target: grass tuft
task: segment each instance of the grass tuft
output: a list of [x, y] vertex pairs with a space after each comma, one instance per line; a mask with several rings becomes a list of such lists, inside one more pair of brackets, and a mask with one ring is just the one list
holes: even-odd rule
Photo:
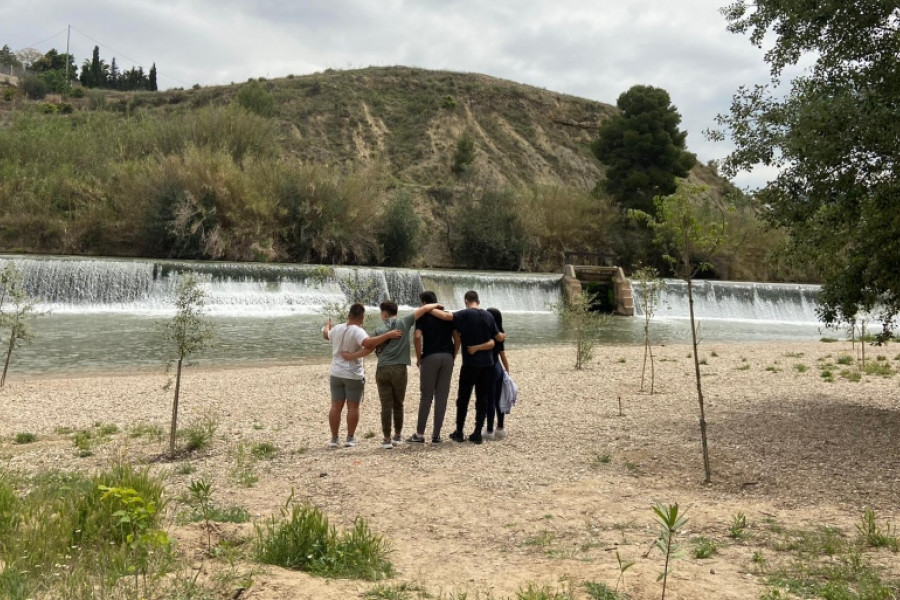
[[357, 517], [351, 530], [338, 533], [318, 507], [304, 504], [283, 508], [281, 518], [272, 517], [257, 527], [256, 557], [259, 562], [302, 571], [321, 576], [374, 580], [390, 577], [394, 574], [393, 566], [387, 559], [390, 549], [389, 543], [380, 535], [372, 533], [365, 519]]

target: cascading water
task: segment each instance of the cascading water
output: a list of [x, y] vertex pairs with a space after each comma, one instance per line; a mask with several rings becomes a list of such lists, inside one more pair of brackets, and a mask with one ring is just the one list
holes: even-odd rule
[[465, 291], [472, 289], [479, 291], [483, 306], [494, 306], [509, 312], [548, 312], [548, 304], [560, 301], [561, 288], [559, 275], [456, 272], [451, 271], [341, 267], [331, 268], [312, 265], [289, 265], [81, 258], [77, 257], [34, 257], [0, 256], [0, 269], [11, 261], [24, 273], [28, 290], [38, 300], [40, 309], [58, 313], [116, 312], [138, 314], [171, 311], [176, 287], [183, 272], [192, 272], [205, 290], [208, 313], [220, 316], [274, 316], [296, 314], [315, 314], [325, 305], [360, 300], [372, 306], [389, 297], [405, 308], [419, 305], [419, 293], [433, 288], [448, 308], [461, 308]]
[[[814, 324], [819, 322], [816, 312], [816, 300], [820, 287], [815, 285], [697, 280], [693, 282], [694, 309], [696, 318], [741, 321], [761, 321], [779, 323]], [[686, 282], [675, 279], [665, 280], [666, 285], [655, 313], [657, 317], [689, 318], [689, 307]], [[636, 315], [642, 315], [640, 289], [636, 282], [632, 282], [632, 288]]]

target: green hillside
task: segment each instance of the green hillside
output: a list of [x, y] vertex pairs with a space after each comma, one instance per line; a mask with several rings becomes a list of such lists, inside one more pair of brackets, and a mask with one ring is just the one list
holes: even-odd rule
[[[166, 92], [123, 92], [92, 90], [35, 102], [8, 88], [0, 105], [0, 251], [222, 259], [543, 269], [558, 269], [565, 251], [613, 252], [628, 240], [617, 239], [620, 216], [607, 198], [591, 194], [604, 169], [589, 150], [600, 122], [618, 110], [608, 105], [481, 75], [395, 67], [380, 67]], [[719, 267], [724, 276], [771, 278], [761, 260], [765, 247], [747, 247], [747, 252]], [[716, 195], [731, 187], [706, 167], [697, 166], [690, 178], [709, 184]], [[418, 230], [398, 233], [411, 209], [422, 223]], [[471, 155], [459, 155], [461, 142], [470, 144]], [[396, 246], [413, 245], [401, 253]]]

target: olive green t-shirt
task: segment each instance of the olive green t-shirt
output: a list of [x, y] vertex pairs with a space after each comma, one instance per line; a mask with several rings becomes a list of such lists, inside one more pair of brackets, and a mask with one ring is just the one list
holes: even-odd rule
[[411, 332], [415, 324], [415, 315], [411, 313], [400, 317], [394, 317], [385, 321], [375, 329], [375, 337], [394, 329], [400, 329], [403, 333], [402, 337], [389, 340], [382, 345], [382, 349], [378, 355], [378, 366], [401, 365], [411, 365], [410, 346]]

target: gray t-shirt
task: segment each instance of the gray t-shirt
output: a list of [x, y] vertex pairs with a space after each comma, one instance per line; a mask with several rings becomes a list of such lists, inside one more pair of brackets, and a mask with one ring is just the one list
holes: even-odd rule
[[381, 351], [378, 355], [378, 366], [403, 365], [411, 366], [410, 349], [411, 330], [415, 324], [415, 315], [411, 313], [400, 317], [393, 317], [384, 322], [375, 329], [375, 336], [397, 329], [403, 331], [402, 337], [389, 340], [383, 344]]

